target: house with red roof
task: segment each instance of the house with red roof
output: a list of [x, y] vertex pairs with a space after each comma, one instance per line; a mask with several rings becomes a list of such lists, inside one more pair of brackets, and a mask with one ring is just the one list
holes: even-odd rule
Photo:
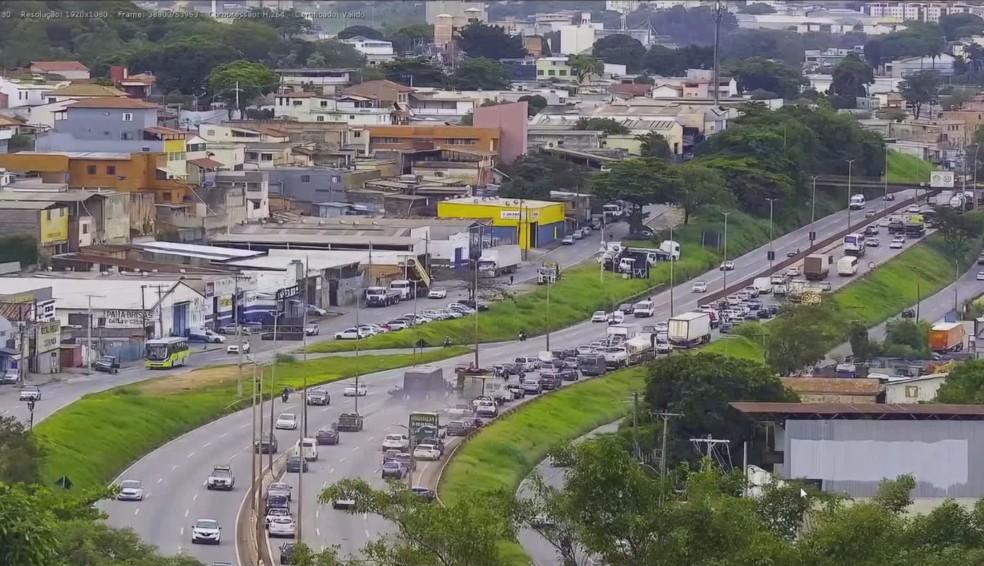
[[90, 79], [90, 69], [78, 61], [32, 61], [29, 68], [32, 73], [58, 75], [70, 80], [86, 80]]

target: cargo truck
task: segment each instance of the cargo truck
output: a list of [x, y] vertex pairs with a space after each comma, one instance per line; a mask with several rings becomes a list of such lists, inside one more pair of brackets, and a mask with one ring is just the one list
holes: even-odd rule
[[813, 281], [826, 279], [829, 269], [828, 256], [817, 254], [813, 254], [806, 257], [804, 261], [804, 275], [807, 280]]
[[384, 287], [375, 286], [366, 288], [365, 292], [366, 306], [371, 307], [383, 307], [395, 304], [401, 302], [401, 292], [398, 290], [391, 290]]
[[966, 337], [966, 331], [964, 325], [959, 322], [945, 322], [933, 325], [929, 332], [929, 345], [931, 350], [938, 353], [957, 351], [962, 351]]
[[[770, 277], [759, 277], [754, 279], [752, 286], [758, 290], [760, 294], [766, 294], [772, 292], [772, 288], [773, 282]], [[783, 280], [780, 282], [784, 282], [784, 278]]]
[[646, 336], [637, 336], [628, 340], [625, 344], [626, 351], [628, 355], [628, 363], [632, 365], [651, 360], [655, 357], [652, 341]]
[[689, 348], [709, 342], [711, 337], [711, 327], [709, 314], [703, 312], [688, 312], [670, 318], [668, 322], [668, 340], [675, 347]]
[[502, 245], [489, 248], [483, 250], [478, 261], [478, 270], [481, 277], [489, 278], [496, 277], [503, 274], [514, 273], [517, 269], [521, 261], [521, 251], [519, 245]]

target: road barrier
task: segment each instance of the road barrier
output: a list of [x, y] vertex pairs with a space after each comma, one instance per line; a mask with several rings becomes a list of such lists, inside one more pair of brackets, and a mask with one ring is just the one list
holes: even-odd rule
[[[274, 557], [266, 534], [262, 511], [259, 505], [255, 506], [257, 491], [261, 494], [265, 492], [265, 488], [278, 479], [283, 474], [286, 464], [286, 457], [284, 453], [274, 459], [272, 469], [266, 469], [248, 491], [246, 497], [240, 507], [236, 523], [236, 552], [241, 566], [275, 566], [277, 562]], [[261, 465], [263, 453], [259, 454]]]

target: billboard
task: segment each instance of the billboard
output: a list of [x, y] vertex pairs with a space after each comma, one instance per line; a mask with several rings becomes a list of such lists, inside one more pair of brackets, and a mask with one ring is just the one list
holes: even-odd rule
[[424, 439], [432, 437], [437, 439], [439, 428], [439, 414], [431, 412], [412, 412], [409, 416], [408, 428], [410, 433], [410, 450], [412, 451], [414, 447]]
[[62, 207], [60, 208], [49, 209], [40, 211], [40, 241], [41, 245], [51, 245], [67, 243], [69, 236], [69, 217], [67, 208]]
[[930, 179], [930, 188], [954, 188], [954, 171], [947, 171], [939, 170], [931, 172]]

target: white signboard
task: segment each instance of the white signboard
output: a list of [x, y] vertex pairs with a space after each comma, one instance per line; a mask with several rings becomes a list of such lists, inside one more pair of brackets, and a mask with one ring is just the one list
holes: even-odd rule
[[933, 171], [930, 176], [930, 188], [954, 188], [954, 171]]
[[520, 211], [500, 210], [500, 218], [504, 220], [520, 220]]

